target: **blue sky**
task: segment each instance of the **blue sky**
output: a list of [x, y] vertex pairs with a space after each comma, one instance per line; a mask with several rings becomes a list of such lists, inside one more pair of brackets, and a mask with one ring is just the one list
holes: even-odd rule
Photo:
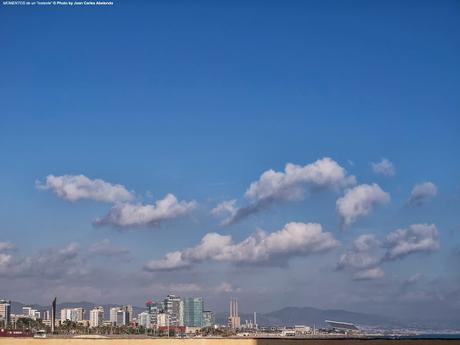
[[[460, 171], [459, 151], [460, 7], [457, 1], [306, 2], [180, 1], [118, 1], [111, 8], [0, 7], [0, 154], [1, 158], [0, 181], [0, 241], [11, 243], [17, 248], [4, 252], [12, 256], [3, 274], [2, 293], [15, 300], [43, 302], [55, 292], [66, 298], [140, 304], [149, 297], [159, 298], [170, 287], [182, 294], [207, 295], [210, 307], [223, 310], [230, 295], [237, 295], [251, 309], [266, 311], [288, 305], [307, 305], [412, 314], [422, 305], [436, 304], [458, 294]], [[260, 228], [271, 234], [290, 222], [319, 223], [341, 244], [327, 253], [293, 255], [283, 267], [256, 267], [211, 259], [194, 264], [190, 270], [152, 272], [142, 269], [147, 261], [161, 259], [166, 253], [195, 247], [207, 232], [229, 235], [238, 243]], [[108, 213], [112, 205], [91, 200], [66, 201], [49, 191], [37, 190], [35, 180], [45, 183], [46, 176], [81, 175], [122, 185], [136, 196], [132, 204], [151, 204], [171, 193], [179, 200], [197, 202], [187, 215], [162, 222], [159, 226], [126, 227], [94, 226], [92, 222]], [[267, 170], [283, 171], [286, 162], [305, 166], [328, 156], [357, 180], [355, 185], [332, 190], [308, 193], [296, 201], [281, 200], [231, 226], [223, 226], [209, 212], [222, 201], [236, 199], [238, 208], [252, 203], [243, 194]], [[348, 269], [336, 270], [337, 261], [361, 234], [372, 234], [386, 247], [385, 237], [394, 230], [422, 224], [436, 224], [438, 247], [411, 253], [398, 261], [379, 262], [386, 274], [378, 279], [354, 280]], [[87, 278], [76, 284], [71, 278], [55, 277], [58, 290], [47, 293], [18, 288], [23, 282], [40, 282], [42, 278], [10, 269], [28, 257], [37, 258], [48, 248], [64, 248], [70, 243], [78, 243], [78, 263], [87, 268]], [[350, 188], [374, 182], [391, 197], [389, 202], [376, 202], [371, 211], [342, 229], [335, 202]], [[436, 185], [437, 194], [419, 206], [406, 206], [414, 185], [428, 181]], [[88, 247], [105, 240], [130, 252], [118, 255], [88, 255]], [[413, 294], [397, 306], [384, 308], [409, 278], [414, 276]], [[394, 165], [394, 176], [375, 173], [371, 164], [380, 162], [385, 157]], [[376, 302], [371, 294], [384, 286], [387, 292]], [[115, 264], [125, 278], [119, 283], [111, 270]], [[199, 290], [208, 283], [216, 290]], [[105, 279], [94, 279], [95, 270]]]

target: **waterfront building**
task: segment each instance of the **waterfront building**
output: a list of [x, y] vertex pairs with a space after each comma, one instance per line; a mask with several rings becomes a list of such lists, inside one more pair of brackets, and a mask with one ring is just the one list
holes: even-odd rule
[[100, 307], [93, 308], [90, 312], [90, 327], [97, 327], [102, 326], [103, 322], [104, 310], [102, 306], [98, 306]]
[[116, 325], [117, 317], [117, 312], [121, 309], [118, 307], [114, 307], [110, 308], [110, 316], [109, 318], [112, 325]]
[[125, 326], [129, 325], [129, 313], [128, 311], [123, 309], [124, 308], [120, 308], [117, 312], [116, 317], [116, 326]]
[[79, 322], [84, 320], [84, 309], [80, 307], [76, 308], [65, 308], [61, 309], [61, 322], [63, 322], [67, 320], [70, 321], [75, 322]]
[[137, 320], [138, 318], [138, 325], [148, 329], [152, 328], [151, 321], [151, 317], [149, 313], [147, 312], [143, 312], [139, 314], [138, 315]]
[[163, 300], [164, 312], [169, 315], [169, 321], [171, 326], [184, 326], [184, 303], [182, 299], [178, 296], [172, 295], [168, 295], [164, 301]]
[[188, 327], [203, 327], [203, 305], [204, 305], [202, 297], [194, 297], [190, 298], [184, 298], [184, 325]]
[[133, 309], [132, 311], [132, 306], [128, 305], [123, 306], [111, 308], [110, 311], [110, 321], [112, 325], [120, 326], [124, 326], [129, 325], [130, 320], [130, 315], [132, 315]]
[[215, 324], [215, 320], [214, 313], [211, 311], [203, 311], [203, 327], [213, 327]]
[[232, 299], [231, 298], [230, 303], [228, 322], [228, 327], [232, 329], [236, 329], [240, 328], [240, 319], [238, 311], [238, 300], [236, 299]]
[[146, 305], [148, 314], [150, 315], [150, 319], [151, 327], [153, 328], [157, 328], [158, 326], [157, 322], [158, 320], [158, 314], [163, 311], [163, 304], [160, 302], [154, 302], [150, 300], [146, 302]]
[[11, 320], [11, 301], [3, 300], [0, 299], [0, 324], [2, 324], [5, 326], [9, 324]]
[[168, 327], [169, 325], [169, 316], [167, 313], [161, 312], [157, 314], [157, 327]]

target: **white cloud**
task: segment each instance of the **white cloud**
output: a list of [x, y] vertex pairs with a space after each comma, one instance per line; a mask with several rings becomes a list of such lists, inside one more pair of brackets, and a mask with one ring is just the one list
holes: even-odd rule
[[10, 254], [0, 253], [0, 267], [5, 266], [9, 263], [12, 257]]
[[386, 247], [388, 248], [386, 256], [387, 260], [392, 260], [400, 258], [416, 252], [431, 252], [437, 250], [439, 247], [438, 230], [434, 224], [414, 224], [405, 229], [398, 229], [388, 235], [386, 239]]
[[101, 179], [91, 179], [83, 175], [65, 175], [61, 176], [47, 175], [45, 183], [36, 180], [36, 186], [38, 190], [52, 190], [59, 198], [73, 202], [84, 199], [92, 200], [111, 203], [131, 201], [135, 196], [123, 186], [119, 184], [111, 184]]
[[0, 274], [11, 277], [36, 277], [53, 279], [57, 279], [68, 276], [76, 277], [86, 273], [86, 267], [83, 263], [83, 259], [80, 255], [79, 246], [75, 243], [71, 243], [64, 247], [45, 250], [33, 255], [22, 258], [16, 258], [9, 256], [5, 262], [0, 267]]
[[211, 211], [212, 216], [229, 215], [233, 217], [237, 210], [236, 205], [235, 207], [236, 201], [236, 199], [231, 199], [233, 200], [224, 201], [220, 203], [214, 208]]
[[15, 245], [9, 242], [0, 242], [0, 252], [8, 251], [11, 250], [15, 249]]
[[175, 252], [170, 252], [165, 255], [165, 257], [159, 260], [153, 260], [149, 262], [144, 265], [144, 269], [147, 271], [164, 271], [175, 270], [185, 268], [191, 265], [188, 260], [183, 258], [183, 253], [179, 251], [173, 251]]
[[[341, 270], [352, 271], [354, 280], [363, 280], [376, 279], [384, 276], [384, 272], [380, 266], [384, 263], [405, 257], [413, 253], [422, 252], [432, 252], [439, 248], [438, 232], [435, 224], [412, 224], [406, 229], [399, 229], [394, 231], [387, 235], [384, 241], [380, 241], [376, 239], [375, 235], [369, 234], [362, 235], [353, 241], [351, 248], [341, 255], [337, 264], [337, 269]], [[421, 278], [422, 274], [418, 273], [407, 280], [406, 284], [410, 284], [415, 282]]]
[[347, 175], [346, 170], [333, 160], [329, 158], [323, 158], [312, 163], [302, 166], [290, 163], [287, 164], [284, 172], [277, 172], [273, 170], [269, 170], [263, 173], [258, 181], [252, 183], [244, 195], [251, 200], [273, 199], [290, 200], [295, 200], [303, 197], [304, 190], [306, 185], [317, 188], [332, 187], [336, 186], [345, 187], [356, 183], [354, 176]]
[[215, 233], [209, 233], [205, 235], [197, 246], [180, 251], [168, 253], [163, 259], [150, 261], [144, 268], [149, 271], [168, 270], [187, 267], [194, 263], [206, 261], [228, 262], [238, 264], [276, 264], [280, 261], [284, 262], [292, 256], [301, 256], [330, 250], [338, 246], [339, 242], [335, 239], [331, 233], [324, 232], [320, 224], [310, 223], [296, 223], [292, 222], [285, 225], [284, 229], [271, 233], [259, 231], [240, 242], [234, 243], [230, 235], [222, 235]]
[[344, 225], [349, 225], [355, 222], [359, 217], [367, 215], [371, 212], [375, 205], [380, 204], [385, 204], [390, 202], [390, 195], [382, 190], [376, 183], [371, 185], [365, 184], [359, 185], [346, 191], [345, 195], [337, 200], [336, 204], [337, 210], [341, 218]]
[[384, 275], [384, 271], [379, 267], [373, 267], [375, 268], [371, 268], [363, 270], [358, 271], [353, 274], [353, 279], [356, 280], [372, 280], [382, 278]]
[[419, 206], [423, 204], [424, 202], [428, 201], [436, 196], [438, 191], [436, 186], [434, 183], [430, 182], [426, 182], [415, 185], [412, 190], [410, 198], [408, 202], [409, 206]]
[[102, 241], [95, 243], [94, 244], [90, 246], [89, 251], [91, 254], [109, 257], [128, 255], [130, 252], [128, 249], [120, 247], [113, 245], [109, 239], [103, 239]]
[[353, 272], [353, 279], [358, 280], [363, 280], [376, 279], [382, 277], [384, 274], [379, 266], [381, 263], [384, 255], [380, 247], [381, 243], [376, 239], [374, 235], [366, 234], [358, 237], [353, 243], [351, 248], [346, 253], [341, 255], [337, 267], [340, 270], [348, 270]]
[[119, 227], [153, 226], [158, 226], [161, 222], [181, 217], [190, 213], [196, 206], [196, 202], [194, 201], [187, 202], [178, 200], [173, 194], [167, 194], [164, 199], [159, 200], [153, 205], [149, 204], [145, 205], [138, 204], [120, 203], [113, 206], [108, 213], [108, 214], [101, 219], [97, 219], [94, 223], [97, 225], [113, 225]]
[[381, 174], [387, 176], [394, 176], [395, 174], [395, 170], [394, 166], [392, 162], [385, 158], [383, 158], [380, 162], [371, 164], [374, 172], [378, 174]]
[[302, 166], [290, 163], [286, 164], [285, 168], [283, 172], [279, 172], [272, 170], [265, 171], [257, 181], [251, 183], [249, 187], [245, 193], [245, 197], [250, 201], [249, 205], [236, 210], [231, 217], [224, 221], [224, 224], [229, 225], [260, 211], [274, 202], [283, 201], [294, 201], [303, 199], [306, 190], [315, 190], [327, 188], [344, 188], [355, 184], [357, 179], [352, 175], [348, 175], [345, 169], [339, 165], [336, 161], [326, 157], [318, 160], [313, 163]]

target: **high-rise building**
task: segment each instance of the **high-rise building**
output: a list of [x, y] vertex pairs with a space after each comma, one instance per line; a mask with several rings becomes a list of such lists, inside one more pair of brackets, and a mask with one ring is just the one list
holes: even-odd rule
[[114, 308], [110, 308], [110, 318], [109, 318], [112, 325], [116, 325], [117, 319], [117, 312], [121, 309], [118, 307], [112, 307]]
[[61, 309], [61, 322], [68, 320], [69, 321], [76, 322], [83, 321], [84, 319], [84, 309], [80, 307], [76, 308], [65, 308]]
[[203, 327], [211, 327], [215, 325], [215, 321], [214, 314], [212, 311], [203, 311]]
[[50, 320], [51, 314], [49, 310], [47, 310], [43, 312], [43, 320], [47, 321]]
[[133, 309], [132, 311], [132, 306], [128, 305], [125, 306], [110, 308], [110, 321], [113, 325], [120, 326], [124, 326], [129, 325], [130, 320], [130, 315], [132, 315]]
[[163, 306], [161, 302], [154, 302], [150, 300], [146, 302], [147, 310], [147, 311], [150, 316], [150, 321], [152, 329], [153, 328], [157, 328], [158, 326], [158, 314], [163, 311]]
[[51, 332], [53, 335], [55, 331], [56, 321], [56, 306], [57, 298], [55, 297], [52, 303], [51, 316]]
[[240, 318], [238, 312], [238, 300], [236, 299], [232, 299], [231, 298], [230, 303], [228, 322], [228, 327], [233, 329], [237, 329], [240, 328]]
[[184, 304], [182, 299], [178, 296], [172, 295], [168, 295], [163, 302], [165, 314], [166, 312], [169, 316], [169, 321], [171, 326], [184, 326]]
[[139, 316], [137, 317], [139, 326], [141, 326], [148, 329], [152, 328], [151, 323], [151, 317], [149, 313], [147, 312], [143, 312], [137, 315]]
[[93, 308], [90, 312], [90, 327], [97, 327], [102, 326], [103, 322], [104, 310], [102, 306], [98, 306], [100, 307]]
[[131, 305], [124, 305], [126, 306], [122, 306], [122, 309], [127, 312], [128, 316], [127, 314], [128, 319], [128, 323], [132, 320], [134, 315], [133, 314], [133, 306]]
[[0, 300], [0, 324], [4, 324], [4, 326], [8, 325], [10, 323], [11, 319], [11, 301], [4, 300]]
[[61, 318], [60, 316], [61, 322], [68, 320], [70, 321], [71, 319], [71, 309], [69, 308], [62, 308], [60, 312]]
[[120, 308], [117, 312], [116, 326], [128, 326], [130, 321], [129, 317], [129, 313], [126, 309], [122, 308]]
[[203, 327], [203, 297], [195, 297], [193, 298], [184, 298], [184, 325], [190, 327]]
[[169, 326], [169, 314], [162, 312], [161, 312], [157, 314], [157, 327], [164, 327]]

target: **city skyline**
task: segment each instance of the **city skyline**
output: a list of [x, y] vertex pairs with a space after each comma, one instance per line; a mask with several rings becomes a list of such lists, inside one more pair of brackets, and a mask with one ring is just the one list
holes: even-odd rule
[[[66, 301], [143, 306], [146, 298], [174, 295], [206, 297], [206, 310], [227, 311], [230, 298], [246, 301], [238, 307], [245, 312], [267, 312], [290, 306], [340, 309], [409, 318], [424, 315], [435, 320], [460, 320], [460, 222], [459, 98], [460, 70], [458, 3], [454, 1], [382, 2], [371, 4], [354, 0], [345, 7], [338, 1], [282, 4], [275, 2], [245, 4], [225, 1], [220, 6], [204, 1], [174, 4], [118, 1], [116, 5], [92, 10], [51, 8], [36, 15], [36, 10], [11, 6], [0, 11], [1, 43], [7, 53], [0, 55], [0, 154], [2, 158], [0, 186], [0, 297], [27, 303], [47, 304], [56, 296]], [[199, 307], [200, 302], [189, 300], [188, 311]], [[171, 308], [181, 308], [179, 302], [171, 302]]]

